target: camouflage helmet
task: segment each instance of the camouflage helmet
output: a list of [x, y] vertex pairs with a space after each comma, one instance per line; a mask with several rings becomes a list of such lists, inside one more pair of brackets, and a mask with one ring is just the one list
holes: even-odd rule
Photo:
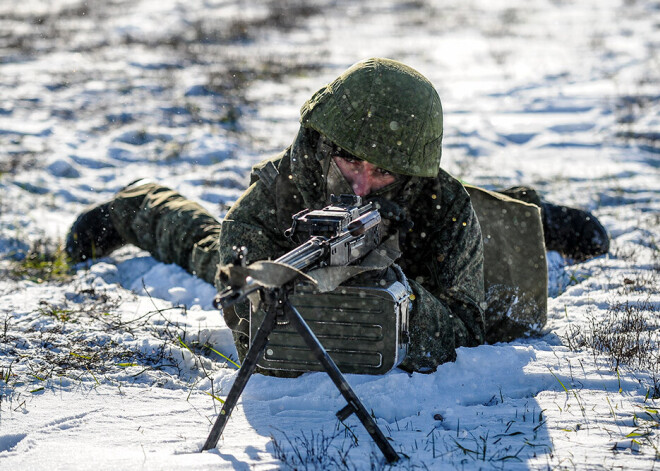
[[317, 92], [301, 108], [301, 125], [320, 132], [334, 143], [352, 154], [388, 171], [405, 175], [425, 177], [435, 177], [438, 172], [441, 155], [443, 124], [441, 101], [433, 85], [417, 71], [399, 62], [387, 59], [375, 58], [359, 62], [351, 67], [334, 81]]

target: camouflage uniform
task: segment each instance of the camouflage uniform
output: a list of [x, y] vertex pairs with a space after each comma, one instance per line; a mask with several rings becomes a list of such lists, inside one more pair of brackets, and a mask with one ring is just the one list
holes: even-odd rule
[[[332, 144], [338, 144], [356, 156], [401, 176], [392, 184], [368, 195], [367, 200], [393, 202], [414, 225], [406, 231], [391, 223], [389, 236], [396, 238], [403, 256], [396, 260], [406, 274], [414, 296], [410, 322], [411, 347], [402, 367], [411, 371], [432, 371], [441, 363], [455, 360], [457, 346], [477, 346], [485, 341], [487, 326], [497, 333], [489, 340], [504, 340], [542, 326], [545, 320], [547, 277], [538, 207], [476, 189], [471, 189], [482, 210], [475, 213], [468, 193], [462, 184], [438, 167], [441, 153], [442, 112], [436, 91], [420, 74], [394, 61], [372, 60], [356, 66], [317, 93], [303, 106], [300, 132], [292, 145], [279, 155], [256, 166], [249, 187], [220, 224], [200, 206], [165, 188], [154, 184], [130, 185], [105, 207], [122, 239], [151, 252], [155, 258], [167, 263], [175, 263], [222, 289], [216, 268], [233, 261], [233, 246], [247, 246], [249, 261], [276, 258], [295, 247], [282, 233], [291, 225], [291, 215], [305, 208], [320, 209], [327, 204], [329, 194], [353, 192], [332, 160]], [[224, 313], [226, 322], [233, 331], [240, 360], [246, 353], [249, 333], [248, 316], [244, 306]], [[368, 89], [358, 93], [365, 83], [350, 83], [366, 68], [370, 70]], [[526, 256], [526, 242], [534, 239], [533, 262], [516, 267]], [[340, 118], [352, 122], [356, 131], [341, 133], [346, 127], [332, 125]], [[393, 91], [400, 91], [399, 106], [412, 109], [398, 109], [391, 105]], [[411, 76], [422, 87], [409, 92], [406, 81]], [[484, 272], [484, 242], [492, 239], [502, 246], [486, 243], [487, 266]], [[477, 213], [487, 226], [483, 239]], [[424, 109], [425, 115], [415, 116], [414, 109]], [[523, 295], [533, 285], [535, 296]], [[362, 116], [356, 110], [369, 108]], [[485, 310], [493, 320], [484, 319]], [[533, 282], [524, 284], [531, 275]]]

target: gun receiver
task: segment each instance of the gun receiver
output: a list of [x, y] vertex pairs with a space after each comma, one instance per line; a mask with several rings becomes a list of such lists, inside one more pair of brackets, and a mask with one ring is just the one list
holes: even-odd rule
[[304, 271], [313, 268], [348, 265], [355, 262], [365, 256], [380, 243], [380, 226], [381, 218], [379, 212], [372, 208], [371, 202], [361, 207], [361, 197], [355, 196], [348, 200], [348, 194], [332, 199], [332, 204], [320, 210], [305, 210], [293, 216], [293, 225], [285, 234], [291, 239], [299, 242], [306, 241], [301, 246], [276, 260], [276, 262], [283, 263]]
[[[357, 262], [379, 245], [381, 237], [381, 214], [369, 203], [362, 205], [361, 197], [353, 195], [332, 196], [330, 205], [318, 210], [304, 210], [294, 215], [292, 226], [284, 233], [287, 237], [300, 245], [291, 251], [275, 260], [275, 264], [284, 265], [303, 272], [328, 266], [345, 266]], [[271, 277], [259, 279], [254, 272], [250, 272], [244, 267], [245, 249], [240, 247], [237, 259], [241, 262], [229, 267], [223, 280], [230, 286], [216, 297], [215, 304], [226, 308], [245, 300], [248, 295], [262, 288], [273, 284]], [[274, 283], [283, 287], [292, 280], [286, 277], [296, 275], [295, 270], [289, 274], [280, 269], [282, 277]]]

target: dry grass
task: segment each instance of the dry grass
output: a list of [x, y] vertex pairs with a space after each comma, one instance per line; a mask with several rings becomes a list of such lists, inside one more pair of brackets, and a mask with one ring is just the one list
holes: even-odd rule
[[564, 342], [571, 350], [576, 351], [586, 347], [592, 350], [595, 354], [604, 356], [609, 362], [613, 371], [618, 371], [620, 367], [624, 366], [643, 373], [650, 373], [651, 382], [648, 386], [649, 396], [655, 399], [660, 399], [660, 319], [658, 319], [658, 307], [648, 299], [637, 301], [614, 301], [610, 303], [605, 318], [591, 316], [586, 327], [571, 326], [563, 338]]

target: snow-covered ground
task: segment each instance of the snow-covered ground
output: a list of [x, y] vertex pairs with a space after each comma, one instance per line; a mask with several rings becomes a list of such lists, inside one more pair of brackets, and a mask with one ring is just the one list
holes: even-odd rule
[[[231, 336], [220, 315], [211, 305], [214, 289], [175, 266], [161, 264], [131, 246], [94, 263], [78, 266], [74, 277], [44, 281], [19, 276], [32, 247], [52, 251], [85, 205], [103, 200], [137, 177], [148, 177], [174, 187], [221, 217], [246, 187], [250, 166], [287, 146], [296, 134], [299, 107], [313, 92], [359, 59], [376, 56], [398, 59], [423, 72], [438, 88], [445, 108], [444, 168], [467, 181], [493, 188], [524, 184], [536, 187], [550, 200], [594, 211], [612, 234], [611, 254], [577, 265], [550, 252], [549, 319], [545, 336], [457, 351], [458, 359], [427, 376], [394, 371], [379, 377], [351, 375], [347, 378], [402, 457], [396, 469], [654, 468], [660, 458], [659, 377], [660, 235], [660, 3], [656, 0], [406, 0], [86, 0], [26, 0], [0, 3], [0, 437], [0, 469], [273, 469], [289, 465], [298, 469], [379, 469], [384, 466], [380, 453], [355, 417], [339, 424], [333, 414], [345, 404], [325, 374], [307, 374], [295, 380], [253, 376], [215, 451], [199, 452], [237, 370], [219, 354], [236, 358]], [[614, 352], [596, 355], [590, 344]]]

